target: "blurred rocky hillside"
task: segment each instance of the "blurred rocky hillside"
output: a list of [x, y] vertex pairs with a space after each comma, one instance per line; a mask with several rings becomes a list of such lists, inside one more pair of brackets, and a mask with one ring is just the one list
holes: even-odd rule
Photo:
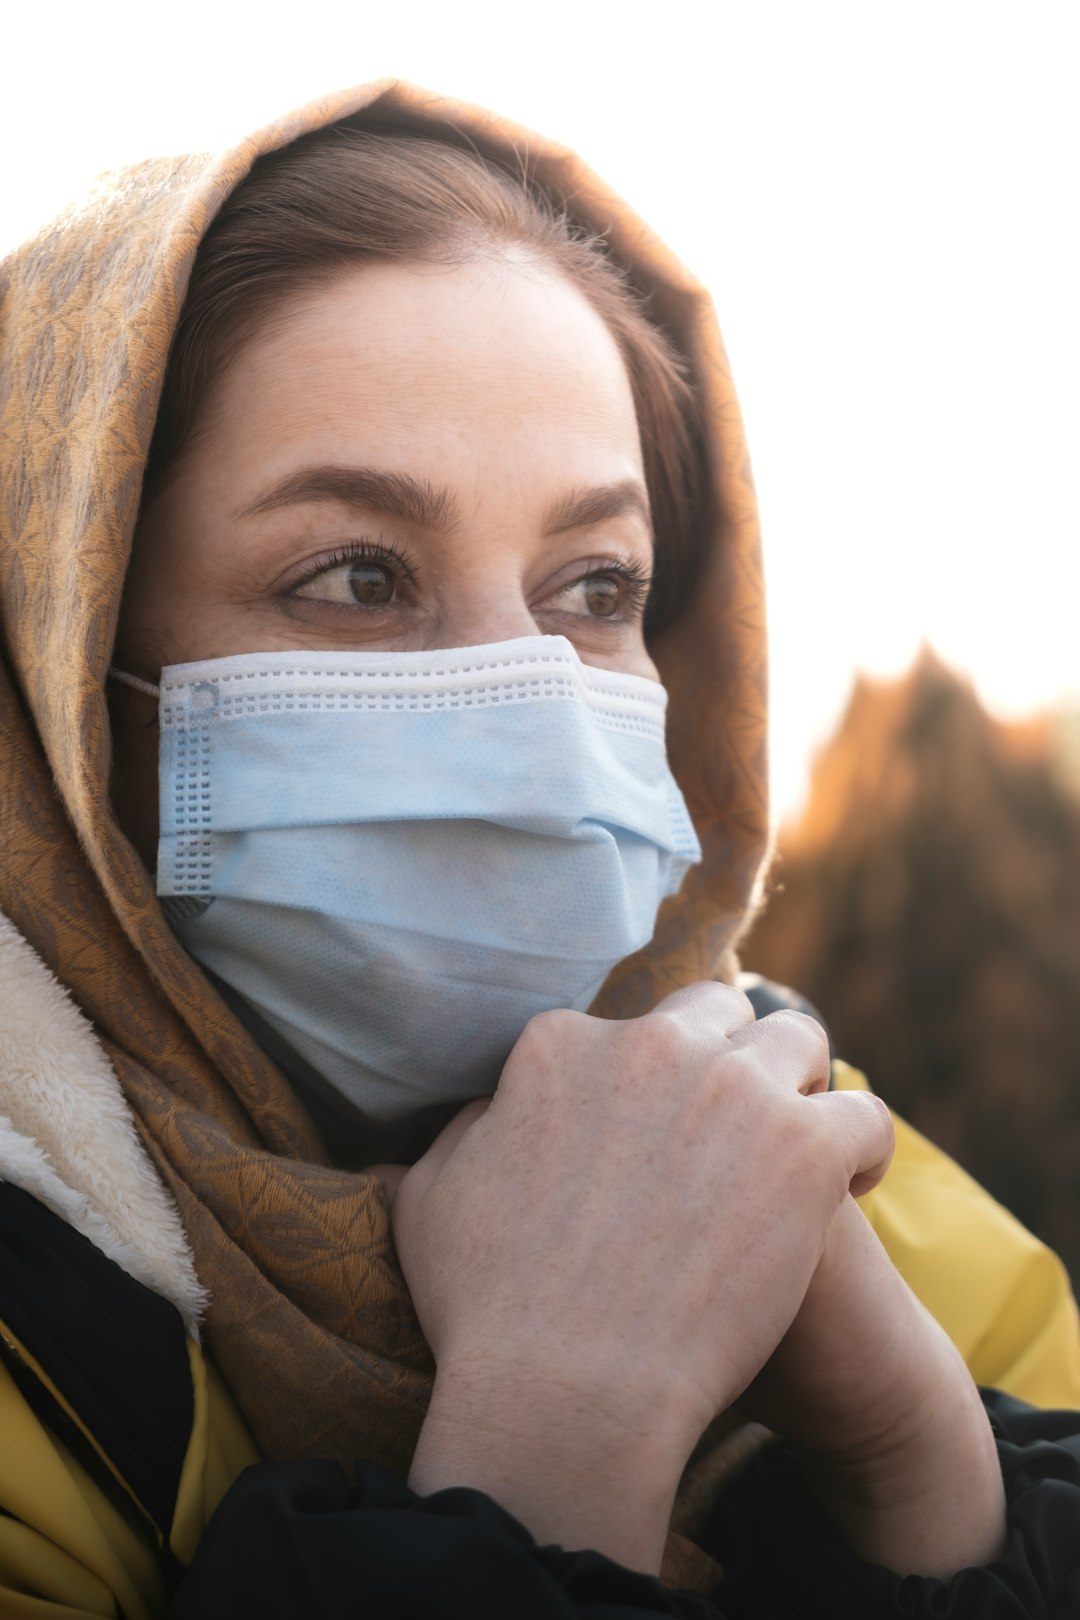
[[804, 818], [782, 836], [768, 907], [743, 949], [744, 966], [798, 988], [818, 1005], [830, 1028], [837, 1053], [865, 1070], [878, 1093], [951, 1154], [1065, 1258], [1075, 1281], [1080, 1281], [1080, 795], [1061, 717], [1008, 726], [990, 718], [969, 686], [926, 651], [908, 676], [895, 683], [858, 682], [840, 728], [819, 757]]

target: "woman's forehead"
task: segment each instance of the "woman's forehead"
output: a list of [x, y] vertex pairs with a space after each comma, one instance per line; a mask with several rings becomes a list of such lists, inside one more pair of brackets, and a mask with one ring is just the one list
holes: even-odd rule
[[235, 478], [238, 461], [259, 463], [261, 477], [284, 474], [301, 463], [398, 466], [416, 475], [411, 458], [419, 456], [431, 481], [455, 486], [462, 477], [524, 477], [547, 457], [559, 457], [562, 483], [606, 483], [642, 475], [640, 442], [630, 382], [616, 342], [583, 296], [556, 274], [537, 267], [485, 260], [452, 267], [370, 265], [293, 298], [255, 333], [223, 375], [208, 402], [197, 434], [203, 454]]
[[[362, 266], [281, 300], [227, 370], [278, 388], [328, 378], [336, 387], [357, 386], [397, 395], [421, 385], [437, 398], [460, 398], [473, 384], [509, 390], [511, 366], [533, 386], [549, 386], [558, 377], [566, 390], [590, 397], [606, 390], [613, 403], [633, 411], [630, 383], [619, 348], [601, 317], [582, 294], [555, 271], [538, 264], [490, 255], [458, 265], [380, 264]], [[424, 395], [407, 401], [410, 414], [424, 406]]]

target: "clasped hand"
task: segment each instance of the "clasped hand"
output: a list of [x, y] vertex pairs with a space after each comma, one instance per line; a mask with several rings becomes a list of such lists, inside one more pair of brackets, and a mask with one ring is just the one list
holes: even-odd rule
[[495, 1495], [542, 1539], [596, 1546], [636, 1568], [657, 1568], [675, 1485], [697, 1438], [715, 1414], [736, 1402], [810, 1449], [822, 1498], [866, 1555], [935, 1572], [990, 1551], [1000, 1533], [1000, 1493], [962, 1548], [927, 1549], [921, 1528], [911, 1549], [911, 1511], [936, 1463], [940, 1391], [957, 1392], [981, 1464], [989, 1432], [962, 1362], [899, 1279], [849, 1196], [870, 1190], [885, 1172], [894, 1146], [889, 1111], [868, 1092], [830, 1093], [827, 1040], [813, 1019], [788, 1011], [757, 1021], [745, 996], [725, 986], [704, 983], [674, 993], [645, 1017], [618, 1023], [560, 1010], [532, 1019], [508, 1059], [494, 1098], [465, 1108], [414, 1167], [380, 1167], [392, 1192], [395, 1241], [420, 1321], [437, 1361], [435, 1391], [410, 1478], [419, 1491], [470, 1483]]

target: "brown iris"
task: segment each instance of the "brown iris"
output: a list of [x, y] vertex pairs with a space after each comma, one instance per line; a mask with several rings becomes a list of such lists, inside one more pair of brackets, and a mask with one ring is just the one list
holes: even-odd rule
[[379, 563], [359, 561], [350, 566], [348, 577], [350, 591], [357, 602], [366, 605], [377, 605], [391, 602], [394, 594], [394, 581], [389, 569]]

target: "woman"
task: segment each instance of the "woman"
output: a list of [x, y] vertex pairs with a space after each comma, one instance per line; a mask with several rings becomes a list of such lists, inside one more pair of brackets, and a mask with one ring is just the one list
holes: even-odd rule
[[[734, 402], [706, 301], [658, 244], [571, 158], [468, 110], [386, 85], [318, 107], [222, 160], [153, 165], [41, 238], [9, 266], [2, 396], [6, 486], [3, 891], [7, 1053], [0, 1218], [7, 1247], [0, 1538], [5, 1614], [762, 1613], [1039, 1613], [1076, 1595], [1080, 1419], [1020, 1405], [1080, 1405], [1076, 1313], [1055, 1260], [835, 1064], [815, 1024], [790, 1010], [762, 1019], [728, 986], [764, 848], [761, 603], [754, 510]], [[971, 1375], [1008, 1393], [980, 1399]]]

